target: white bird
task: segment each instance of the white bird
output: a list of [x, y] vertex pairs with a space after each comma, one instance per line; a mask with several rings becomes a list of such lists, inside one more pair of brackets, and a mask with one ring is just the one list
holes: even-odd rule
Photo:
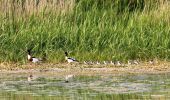
[[116, 64], [116, 66], [121, 66], [121, 62], [119, 61], [117, 61]]
[[154, 63], [155, 65], [154, 60], [150, 60], [149, 63], [149, 64], [154, 65]]
[[112, 65], [114, 65], [116, 64], [112, 61], [110, 61], [111, 66]]
[[66, 52], [65, 52], [65, 61], [66, 59], [68, 63], [79, 62], [75, 59], [70, 57], [68, 57], [68, 53]]
[[84, 64], [88, 64], [87, 61], [84, 61]]
[[108, 63], [107, 61], [103, 61], [103, 62], [106, 66]]
[[100, 62], [98, 61], [95, 63], [98, 65], [100, 65]]
[[132, 61], [130, 60], [128, 60], [128, 65], [132, 65]]

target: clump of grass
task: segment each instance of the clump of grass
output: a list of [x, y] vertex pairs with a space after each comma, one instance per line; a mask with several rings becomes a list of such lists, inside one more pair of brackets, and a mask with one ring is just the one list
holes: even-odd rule
[[10, 0], [12, 1], [1, 0], [0, 4], [3, 11], [0, 11], [0, 61], [10, 61], [17, 62], [19, 61], [25, 63], [26, 59], [26, 48], [32, 48], [34, 54], [41, 57], [43, 53], [47, 53], [48, 61], [53, 62], [60, 62], [64, 60], [64, 51], [70, 51], [70, 56], [75, 57], [81, 61], [86, 60], [120, 60], [125, 61], [128, 59], [137, 59], [144, 60], [156, 58], [159, 59], [170, 59], [170, 31], [169, 26], [170, 20], [169, 5], [169, 1], [161, 2], [161, 0], [140, 1], [136, 0], [124, 0], [126, 1], [118, 0], [100, 0], [96, 1], [92, 0], [59, 0], [58, 2], [54, 2], [55, 0], [48, 1], [44, 0], [35, 2], [34, 0]]

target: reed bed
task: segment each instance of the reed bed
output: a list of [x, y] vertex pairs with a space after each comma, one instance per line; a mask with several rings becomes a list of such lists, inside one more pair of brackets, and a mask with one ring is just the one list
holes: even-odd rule
[[0, 0], [0, 62], [17, 62], [26, 63], [26, 50], [30, 47], [33, 51], [34, 55], [41, 57], [45, 53], [47, 54], [47, 58], [49, 62], [60, 62], [64, 61], [64, 51], [69, 51], [70, 55], [82, 61], [87, 60], [97, 60], [101, 61], [106, 60], [117, 60], [126, 61], [129, 59], [137, 59], [142, 60], [155, 59], [166, 60], [170, 59], [170, 1], [168, 0], [123, 0], [53, 0]]

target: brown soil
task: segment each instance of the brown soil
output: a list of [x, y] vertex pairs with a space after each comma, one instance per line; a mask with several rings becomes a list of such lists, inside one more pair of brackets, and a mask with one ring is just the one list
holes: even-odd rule
[[2, 63], [0, 65], [0, 70], [1, 74], [3, 72], [49, 72], [53, 71], [60, 72], [70, 72], [74, 73], [78, 72], [85, 73], [104, 73], [118, 73], [122, 72], [131, 73], [163, 73], [170, 72], [170, 62], [160, 62], [155, 64], [151, 64], [144, 62], [144, 63], [137, 65], [125, 65], [121, 66], [103, 65], [94, 65], [76, 64], [68, 64], [64, 63], [60, 64], [43, 63], [37, 64], [30, 63], [26, 64], [22, 64]]

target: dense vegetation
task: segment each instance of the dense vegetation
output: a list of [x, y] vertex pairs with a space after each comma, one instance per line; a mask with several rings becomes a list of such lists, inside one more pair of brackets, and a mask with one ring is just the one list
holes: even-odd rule
[[144, 60], [157, 58], [158, 59], [170, 59], [170, 2], [167, 0], [1, 0], [0, 3], [0, 61], [25, 62], [26, 60], [26, 49], [31, 48], [35, 55], [41, 57], [45, 52], [50, 62], [59, 62], [63, 61], [64, 57], [64, 51], [69, 51], [71, 56], [75, 57], [81, 61], [86, 60], [120, 60], [125, 61], [128, 59], [137, 59]]

